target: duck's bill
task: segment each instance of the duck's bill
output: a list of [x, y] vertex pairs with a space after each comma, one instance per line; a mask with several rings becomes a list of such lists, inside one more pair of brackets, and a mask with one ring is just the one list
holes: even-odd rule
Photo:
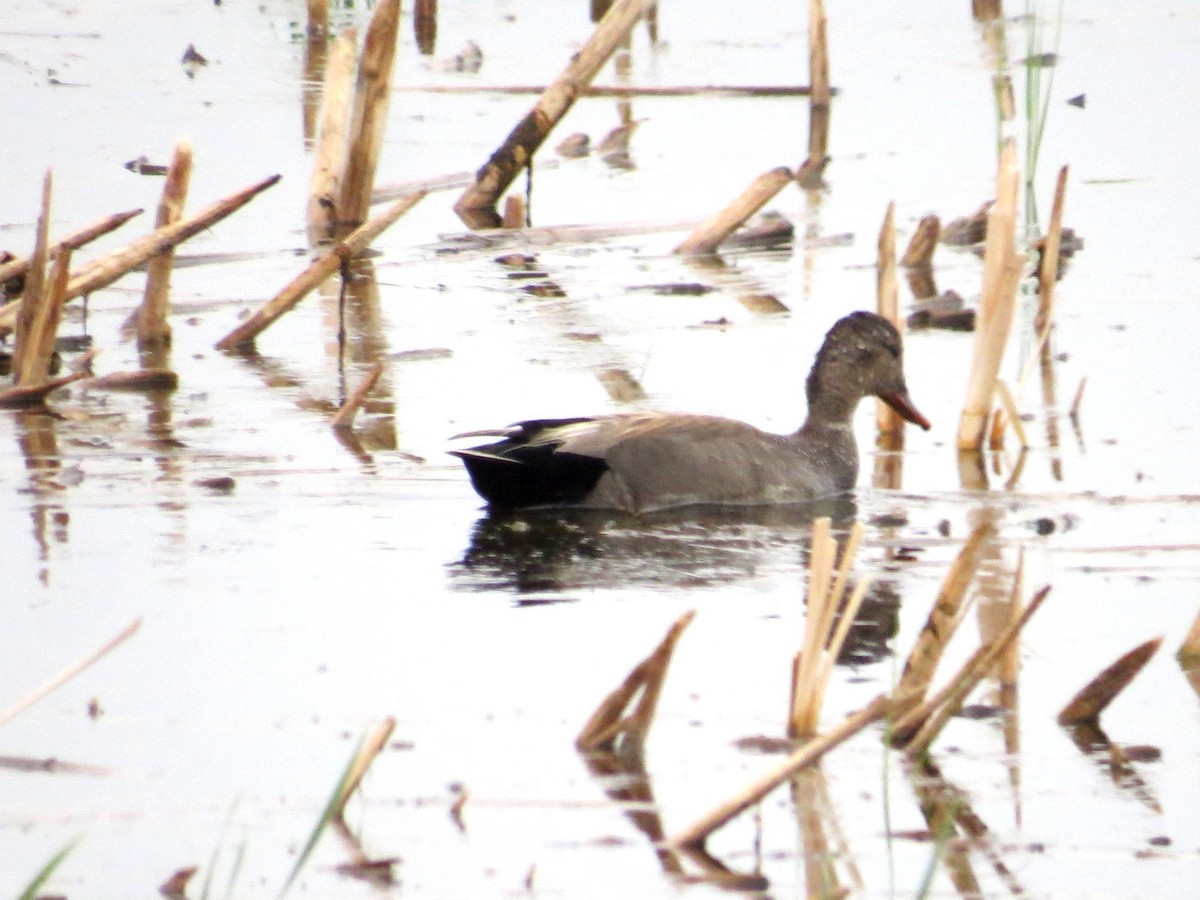
[[931, 424], [915, 406], [905, 391], [901, 391], [879, 395], [881, 399], [906, 420], [926, 430], [931, 429]]

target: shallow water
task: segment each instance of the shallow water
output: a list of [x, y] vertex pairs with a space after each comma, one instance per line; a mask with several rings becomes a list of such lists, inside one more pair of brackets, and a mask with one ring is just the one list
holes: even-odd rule
[[[336, 285], [266, 331], [253, 358], [222, 355], [212, 344], [304, 266], [303, 213], [310, 158], [304, 144], [302, 4], [14, 3], [0, 18], [0, 87], [22, 117], [19, 137], [1, 144], [0, 246], [27, 252], [43, 170], [54, 167], [56, 234], [125, 208], [154, 209], [162, 183], [121, 168], [141, 153], [164, 163], [179, 136], [196, 147], [189, 209], [278, 171], [285, 179], [235, 216], [185, 245], [180, 255], [244, 254], [175, 272], [174, 394], [62, 392], [47, 413], [0, 413], [0, 708], [142, 616], [141, 632], [95, 667], [3, 727], [0, 754], [102, 767], [104, 774], [0, 772], [0, 893], [17, 893], [57, 848], [82, 838], [48, 887], [73, 897], [144, 895], [186, 864], [235, 897], [277, 893], [363, 728], [390, 714], [398, 727], [349, 813], [369, 857], [402, 856], [393, 893], [433, 897], [524, 895], [591, 896], [708, 896], [718, 888], [673, 876], [571, 744], [590, 711], [684, 610], [698, 610], [675, 658], [644, 760], [663, 828], [678, 832], [775, 761], [734, 747], [740, 737], [782, 733], [790, 661], [800, 639], [809, 511], [490, 520], [446, 447], [449, 434], [523, 418], [641, 407], [718, 413], [789, 431], [802, 416], [799, 387], [823, 333], [840, 314], [873, 304], [875, 234], [890, 199], [904, 240], [921, 214], [966, 215], [992, 193], [996, 145], [988, 54], [961, 1], [829, 12], [835, 99], [828, 190], [815, 198], [790, 187], [773, 204], [811, 238], [853, 233], [853, 240], [726, 256], [723, 272], [670, 257], [680, 231], [527, 248], [564, 297], [531, 298], [487, 250], [439, 253], [441, 236], [462, 234], [449, 193], [432, 194], [381, 239], [348, 304], [346, 361], [338, 359]], [[908, 435], [901, 491], [875, 489], [869, 406], [859, 420], [864, 463], [855, 509], [823, 510], [868, 523], [857, 569], [877, 577], [847, 664], [836, 668], [823, 721], [830, 725], [891, 685], [963, 538], [984, 519], [998, 525], [974, 611], [946, 663], [965, 659], [1024, 549], [1027, 593], [1047, 582], [1054, 590], [1023, 636], [1018, 754], [1006, 753], [1001, 719], [955, 719], [935, 746], [935, 759], [989, 828], [1009, 876], [1033, 896], [1163, 895], [1194, 871], [1200, 713], [1172, 654], [1197, 612], [1200, 518], [1189, 357], [1197, 322], [1195, 159], [1188, 101], [1200, 13], [1164, 1], [1124, 13], [1101, 5], [1067, 8], [1036, 182], [1044, 218], [1058, 165], [1072, 165], [1066, 219], [1088, 242], [1059, 286], [1057, 404], [1047, 411], [1035, 378], [1020, 396], [1033, 446], [1016, 486], [1006, 490], [1016, 451], [988, 463], [990, 488], [965, 487], [953, 446], [972, 337], [915, 331], [906, 340], [910, 392], [935, 429]], [[587, 159], [536, 173], [534, 224], [700, 220], [766, 169], [802, 160], [808, 111], [802, 99], [636, 98], [632, 170]], [[860, 896], [914, 896], [935, 852], [900, 757], [881, 753], [878, 730], [861, 735], [823, 763], [823, 828], [841, 831], [842, 882]], [[663, 5], [660, 48], [634, 41], [635, 84], [797, 84], [806, 81], [805, 25], [755, 1], [731, 17], [723, 4]], [[438, 59], [477, 39], [486, 57], [478, 76], [441, 72], [417, 54], [406, 22], [397, 85], [546, 83], [588, 34], [584, 6], [442, 3]], [[476, 169], [532, 101], [527, 96], [396, 91], [379, 181], [389, 183]], [[1085, 681], [1131, 646], [1159, 634], [1165, 647], [1103, 718], [1112, 740], [1162, 749], [1121, 784], [1053, 723], [1056, 712]], [[792, 798], [782, 790], [714, 836], [709, 849], [735, 871], [761, 871], [775, 896], [805, 896], [805, 846]], [[137, 352], [117, 334], [142, 289], [135, 275], [73, 308], [63, 332], [93, 336], [103, 373], [135, 367]], [[333, 871], [351, 852], [327, 834], [293, 891], [321, 897], [380, 893]], [[349, 446], [327, 424], [346, 390], [382, 354], [386, 373]], [[938, 249], [938, 287], [977, 294], [980, 263], [970, 252]], [[597, 138], [619, 121], [612, 100], [582, 100], [550, 141], [580, 129]], [[1009, 892], [985, 854], [968, 855], [986, 896]], [[1031, 310], [1023, 307], [1009, 360], [1014, 374], [1029, 346]], [[738, 302], [746, 292], [774, 294], [791, 312], [765, 315]], [[716, 288], [702, 296], [660, 296], [646, 286], [696, 282]], [[212, 61], [189, 79], [178, 62], [189, 42]], [[1065, 416], [1081, 377], [1089, 379], [1077, 435]], [[151, 212], [79, 258], [140, 235]], [[1009, 56], [1025, 55], [1025, 25], [1009, 23]], [[457, 785], [468, 791], [460, 829], [448, 814]], [[612, 385], [633, 380], [646, 398], [613, 400]], [[932, 893], [959, 893], [941, 866]], [[202, 482], [231, 476], [228, 493]]]

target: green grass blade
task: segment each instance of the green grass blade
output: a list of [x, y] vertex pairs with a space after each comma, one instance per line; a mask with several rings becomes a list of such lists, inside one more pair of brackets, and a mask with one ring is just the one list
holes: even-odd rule
[[300, 853], [278, 896], [282, 898], [286, 895], [324, 832], [337, 813], [351, 779], [355, 764], [363, 748], [366, 738], [365, 732], [359, 740], [304, 847]]
[[54, 854], [38, 872], [34, 878], [19, 896], [19, 900], [35, 900], [42, 886], [53, 874], [57, 868], [75, 847], [80, 839], [76, 838]]

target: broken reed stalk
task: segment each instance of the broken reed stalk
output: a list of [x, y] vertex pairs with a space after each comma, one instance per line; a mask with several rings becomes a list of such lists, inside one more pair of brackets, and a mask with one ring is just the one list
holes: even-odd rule
[[142, 622], [140, 616], [115, 636], [95, 651], [63, 670], [31, 693], [4, 711], [0, 711], [0, 726], [33, 705], [66, 683], [109, 653], [137, 632]]
[[[48, 260], [53, 260], [64, 248], [75, 250], [118, 228], [144, 211], [140, 208], [107, 216], [102, 219], [64, 237], [50, 246], [47, 254]], [[22, 257], [0, 264], [0, 283], [24, 274], [30, 269], [31, 257]]]
[[983, 285], [967, 392], [957, 438], [959, 450], [981, 451], [992, 406], [996, 382], [1015, 311], [1017, 290], [1022, 271], [1022, 260], [1015, 247], [1015, 227], [1020, 180], [1016, 160], [1016, 141], [1010, 137], [1002, 143], [997, 179], [997, 200], [988, 212]]
[[[902, 327], [899, 314], [899, 296], [896, 260], [896, 245], [894, 219], [895, 204], [893, 200], [888, 205], [878, 238], [876, 281], [878, 314], [893, 324], [899, 332]], [[876, 400], [876, 420], [878, 432], [882, 435], [903, 435], [903, 421], [897, 412], [881, 400]], [[902, 449], [902, 444], [889, 447], [894, 450]]]
[[41, 307], [35, 319], [34, 327], [27, 336], [28, 352], [23, 358], [23, 370], [17, 374], [16, 383], [25, 387], [48, 383], [60, 324], [71, 259], [71, 250], [65, 247], [55, 260], [48, 285], [44, 286]]
[[672, 251], [677, 254], [694, 255], [710, 254], [752, 215], [773, 198], [793, 178], [791, 170], [786, 167], [779, 167], [762, 174], [725, 208], [695, 229]]
[[331, 238], [339, 216], [338, 207], [347, 149], [347, 119], [351, 98], [357, 37], [356, 31], [353, 27], [345, 29], [334, 42], [325, 69], [319, 131], [310, 185], [306, 217], [310, 244]]
[[1176, 656], [1183, 668], [1191, 668], [1200, 665], [1200, 615], [1198, 615], [1191, 627], [1183, 643], [1178, 650]]
[[1053, 322], [1054, 300], [1054, 292], [1059, 272], [1062, 224], [1069, 167], [1065, 165], [1059, 170], [1048, 230], [1042, 248], [1042, 255], [1039, 273], [1039, 306], [1034, 325], [1039, 335], [1047, 332]]
[[395, 718], [388, 717], [379, 723], [362, 744], [352, 761], [342, 784], [342, 788], [333, 811], [334, 817], [343, 818], [345, 806], [349, 798], [359, 786], [367, 770], [385, 746], [395, 727]]
[[775, 768], [766, 773], [739, 794], [722, 804], [688, 828], [668, 840], [666, 846], [678, 849], [701, 848], [709, 835], [748, 808], [759, 802], [775, 788], [792, 777], [794, 773], [815, 763], [827, 753], [885, 715], [890, 707], [886, 695], [879, 695], [860, 711], [848, 717], [839, 725], [825, 734], [816, 737], [797, 750]]
[[385, 133], [391, 82], [400, 18], [400, 0], [381, 0], [368, 25], [360, 58], [354, 96], [345, 171], [342, 177], [337, 208], [338, 227], [343, 233], [363, 223], [368, 217], [372, 189]]
[[1101, 672], [1072, 698], [1059, 714], [1057, 720], [1059, 724], [1065, 726], [1095, 724], [1103, 711], [1134, 678], [1157, 651], [1163, 639], [1159, 637], [1144, 643], [1125, 654]]
[[808, 156], [800, 171], [810, 173], [818, 177], [825, 165], [828, 154], [829, 125], [831, 109], [831, 93], [827, 36], [827, 20], [823, 0], [810, 0], [809, 7], [810, 97], [810, 112]]
[[905, 268], [927, 268], [932, 266], [932, 261], [940, 234], [940, 218], [936, 215], [930, 214], [923, 217], [919, 222], [907, 246], [904, 254], [900, 261], [900, 265]]
[[998, 379], [996, 383], [996, 394], [1000, 404], [994, 415], [989, 441], [990, 448], [994, 450], [1002, 449], [1004, 431], [1007, 426], [1011, 425], [1021, 447], [1026, 449], [1030, 446], [1028, 440], [1013, 393], [1003, 379]]
[[[814, 520], [811, 543], [808, 604], [801, 650], [795, 662], [787, 733], [794, 738], [806, 738], [816, 733], [820, 715], [832, 670], [870, 583], [868, 578], [861, 579], [844, 607], [842, 603], [854, 558], [863, 533], [863, 526], [856, 520], [847, 538], [836, 580], [831, 576], [838, 543], [831, 536], [829, 518], [823, 517]], [[833, 629], [834, 616], [840, 614], [837, 630]]]
[[376, 363], [371, 368], [360, 384], [335, 415], [331, 423], [332, 427], [336, 429], [351, 429], [357, 413], [382, 374], [383, 368], [383, 363]]
[[[581, 753], [613, 749], [618, 738], [623, 735], [629, 740], [644, 743], [650, 729], [664, 680], [676, 645], [684, 630], [695, 616], [695, 611], [688, 611], [679, 617], [653, 652], [634, 667], [619, 686], [607, 696], [587, 721], [574, 744]], [[640, 691], [640, 696], [633, 712], [625, 716], [626, 711]]]
[[[30, 380], [36, 376], [35, 358], [37, 353], [38, 333], [47, 314], [49, 293], [46, 283], [46, 264], [53, 179], [52, 173], [48, 168], [43, 177], [41, 200], [30, 267], [25, 280], [24, 298], [17, 311], [15, 334], [15, 346], [12, 363], [14, 385], [29, 386]], [[36, 381], [44, 381], [44, 377]]]
[[550, 132], [613, 53], [627, 37], [653, 0], [617, 0], [597, 26], [591, 37], [554, 82], [546, 88], [534, 105], [476, 174], [475, 180], [456, 201], [454, 210], [469, 228], [498, 227], [501, 221], [494, 205], [523, 168], [527, 166]]
[[307, 0], [307, 35], [312, 36], [322, 36], [328, 34], [329, 18], [329, 0]]
[[995, 528], [989, 522], [976, 527], [968, 537], [946, 574], [926, 623], [913, 645], [893, 694], [896, 699], [896, 710], [898, 717], [921, 703], [946, 646], [962, 618], [962, 601], [980, 560], [985, 542], [995, 537]]
[[291, 309], [312, 290], [369, 246], [371, 242], [412, 208], [426, 194], [418, 193], [401, 199], [384, 213], [361, 226], [318, 258], [270, 300], [215, 345], [219, 351], [251, 346], [258, 334]]
[[[260, 193], [277, 183], [281, 176], [275, 175], [217, 201], [185, 219], [156, 230], [132, 243], [92, 263], [73, 275], [68, 284], [65, 297], [66, 301], [108, 286], [154, 255], [179, 244], [235, 212]], [[0, 311], [0, 335], [11, 330], [19, 304], [10, 304]]]
[[[171, 336], [171, 328], [168, 321], [170, 281], [174, 257], [174, 247], [169, 247], [148, 261], [146, 286], [142, 303], [137, 312], [137, 341], [140, 350], [169, 344]], [[157, 229], [180, 221], [186, 201], [192, 166], [192, 146], [187, 140], [177, 142], [167, 175], [155, 222]]]
[[1039, 590], [1017, 618], [1013, 620], [991, 641], [977, 649], [944, 689], [938, 692], [934, 697], [895, 720], [891, 734], [893, 743], [903, 747], [909, 756], [917, 756], [924, 752], [941, 731], [948, 719], [961, 708], [962, 702], [993, 668], [1048, 595], [1051, 587], [1047, 586]]

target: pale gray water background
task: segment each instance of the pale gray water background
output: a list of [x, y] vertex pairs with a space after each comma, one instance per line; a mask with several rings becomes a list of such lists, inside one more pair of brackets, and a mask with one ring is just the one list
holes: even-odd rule
[[[57, 848], [83, 837], [49, 887], [72, 897], [146, 896], [175, 869], [219, 857], [212, 895], [222, 895], [239, 844], [246, 848], [233, 896], [275, 894], [364, 726], [391, 714], [399, 724], [349, 814], [369, 856], [403, 856], [395, 896], [520, 896], [532, 866], [536, 896], [712, 896], [717, 888], [674, 881], [571, 747], [585, 716], [685, 609], [699, 610], [676, 655], [646, 758], [665, 828], [676, 832], [773, 762], [732, 747], [739, 736], [781, 733], [790, 660], [800, 638], [807, 524], [795, 517], [682, 515], [644, 524], [613, 521], [579, 540], [487, 553], [478, 500], [446, 448], [449, 434], [518, 418], [617, 410], [595, 374], [619, 366], [642, 381], [646, 407], [721, 413], [787, 431], [802, 417], [802, 380], [825, 329], [844, 312], [873, 305], [876, 231], [891, 199], [904, 240], [921, 214], [966, 215], [993, 193], [996, 133], [987, 54], [962, 2], [829, 5], [834, 108], [828, 189], [815, 207], [793, 187], [771, 204], [814, 235], [855, 234], [850, 245], [730, 256], [721, 276], [667, 256], [679, 232], [535, 249], [566, 299], [530, 299], [485, 252], [436, 255], [438, 235], [462, 232], [448, 193], [432, 195], [377, 242], [378, 315], [366, 330], [351, 316], [352, 360], [413, 350], [449, 350], [391, 363], [363, 425], [367, 456], [351, 454], [327, 427], [340, 393], [332, 300], [312, 297], [262, 337], [257, 361], [222, 356], [211, 345], [304, 266], [303, 207], [311, 162], [302, 137], [302, 3], [12, 2], [0, 12], [0, 89], [10, 128], [0, 147], [0, 246], [27, 253], [44, 168], [55, 169], [54, 233], [139, 205], [151, 211], [79, 258], [119, 246], [147, 228], [162, 184], [121, 168], [142, 153], [165, 163], [178, 137], [195, 145], [190, 210], [277, 171], [285, 179], [234, 217], [188, 243], [181, 254], [259, 253], [253, 258], [175, 272], [174, 395], [58, 395], [53, 417], [0, 413], [0, 707], [8, 704], [140, 615], [142, 632], [103, 662], [0, 730], [0, 753], [105, 766], [108, 776], [0, 772], [0, 894], [15, 894]], [[910, 391], [935, 428], [908, 436], [903, 492], [871, 490], [871, 417], [863, 405], [860, 519], [900, 515], [905, 525], [870, 524], [858, 569], [879, 574], [900, 604], [879, 608], [888, 654], [836, 670], [823, 721], [833, 723], [891, 684], [963, 536], [983, 516], [997, 519], [1004, 553], [989, 566], [1003, 578], [1025, 547], [1028, 586], [1055, 585], [1023, 639], [1019, 800], [1014, 798], [998, 722], [954, 721], [936, 746], [938, 760], [995, 833], [1006, 863], [1033, 896], [1161, 896], [1194, 879], [1200, 851], [1200, 706], [1171, 655], [1197, 613], [1200, 552], [1193, 359], [1200, 290], [1193, 105], [1200, 11], [1182, 3], [1066, 5], [1037, 185], [1044, 219], [1058, 165], [1072, 165], [1066, 219], [1088, 242], [1059, 288], [1059, 411], [1087, 376], [1080, 444], [1062, 419], [1061, 481], [1053, 477], [1037, 383], [1021, 397], [1035, 447], [1016, 490], [964, 491], [952, 447], [972, 337], [918, 332], [907, 339]], [[632, 171], [588, 159], [536, 175], [534, 224], [672, 221], [706, 217], [763, 170], [802, 161], [808, 113], [803, 99], [636, 98]], [[665, 3], [659, 49], [637, 34], [633, 84], [805, 83], [805, 13], [766, 3]], [[398, 85], [547, 83], [590, 32], [584, 3], [443, 3], [437, 58], [478, 40], [486, 57], [478, 76], [437, 71], [416, 53], [406, 15]], [[933, 845], [884, 835], [925, 827], [897, 757], [886, 760], [873, 730], [823, 763], [834, 812], [869, 897], [915, 895]], [[379, 179], [385, 183], [476, 169], [533, 98], [396, 91]], [[1103, 719], [1114, 741], [1159, 746], [1163, 760], [1137, 766], [1161, 813], [1110, 781], [1052, 722], [1071, 693], [1124, 650], [1161, 633], [1165, 648]], [[805, 895], [795, 813], [782, 790], [763, 805], [760, 864], [775, 897]], [[134, 367], [137, 353], [116, 332], [141, 295], [138, 276], [92, 297], [85, 328], [102, 350], [99, 371]], [[332, 872], [348, 853], [327, 834], [294, 893], [348, 898], [380, 893]], [[710, 849], [740, 871], [756, 867], [754, 820], [747, 815], [716, 835]], [[615, 100], [582, 100], [552, 138], [617, 125]], [[978, 293], [978, 260], [942, 247], [938, 287]], [[736, 303], [738, 289], [773, 292], [792, 312], [764, 317]], [[660, 297], [631, 287], [697, 281], [722, 288], [701, 298]], [[189, 80], [178, 62], [189, 42], [212, 61]], [[469, 791], [461, 833], [447, 815], [454, 783]], [[989, 897], [1006, 892], [981, 858], [975, 867]], [[1028, 346], [1030, 310], [1023, 309], [1010, 363]], [[235, 477], [229, 496], [196, 486], [198, 478]], [[1025, 54], [1025, 26], [1009, 23], [1009, 55]], [[958, 660], [972, 650], [973, 620], [953, 647]], [[1052, 44], [1055, 10], [1043, 10], [1043, 41]], [[888, 562], [894, 547], [916, 548], [913, 562]], [[343, 380], [356, 383], [367, 364], [352, 361]], [[957, 895], [940, 873], [933, 894]], [[76, 310], [63, 332], [85, 329]], [[1085, 111], [1064, 103], [1086, 91]]]

